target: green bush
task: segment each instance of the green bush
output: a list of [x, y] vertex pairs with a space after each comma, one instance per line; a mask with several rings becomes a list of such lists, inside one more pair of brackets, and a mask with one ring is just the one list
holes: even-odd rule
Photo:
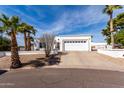
[[120, 30], [122, 31], [117, 32], [114, 37], [115, 39], [115, 44], [122, 44], [120, 45], [124, 46], [124, 30]]
[[5, 37], [1, 37], [0, 35], [0, 51], [10, 51], [11, 47], [11, 43], [10, 39], [9, 39]]

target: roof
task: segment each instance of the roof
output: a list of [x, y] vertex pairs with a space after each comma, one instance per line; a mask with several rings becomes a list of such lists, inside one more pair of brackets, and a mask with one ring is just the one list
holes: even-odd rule
[[[92, 35], [84, 34], [78, 34], [74, 35], [58, 35], [54, 37], [81, 37], [84, 36], [82, 37], [86, 36], [90, 36], [92, 39]], [[39, 38], [33, 38], [36, 40], [42, 40]]]
[[77, 37], [88, 36], [92, 37], [92, 35], [84, 34], [78, 34], [74, 35], [58, 35], [58, 37], [75, 37], [76, 36]]

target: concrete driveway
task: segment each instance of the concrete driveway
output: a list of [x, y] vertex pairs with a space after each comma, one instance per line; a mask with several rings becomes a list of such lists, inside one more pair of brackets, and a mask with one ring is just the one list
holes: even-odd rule
[[68, 53], [64, 53], [61, 58], [61, 63], [59, 64], [60, 65], [55, 67], [66, 68], [84, 68], [91, 69], [89, 68], [93, 69], [97, 69], [110, 70], [124, 71], [124, 59], [118, 58], [114, 58], [104, 55], [100, 54], [96, 52], [66, 52]]

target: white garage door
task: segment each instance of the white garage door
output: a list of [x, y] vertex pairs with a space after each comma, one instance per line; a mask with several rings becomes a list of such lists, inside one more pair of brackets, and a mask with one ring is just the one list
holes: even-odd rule
[[70, 40], [71, 41], [67, 40], [69, 41], [64, 41], [64, 50], [67, 51], [88, 51], [89, 50], [88, 41], [89, 40], [76, 40], [78, 41], [74, 40], [76, 41]]

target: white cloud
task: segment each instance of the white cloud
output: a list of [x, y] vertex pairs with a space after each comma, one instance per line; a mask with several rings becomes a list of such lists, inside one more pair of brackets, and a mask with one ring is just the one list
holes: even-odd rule
[[[45, 32], [49, 32], [58, 33], [56, 34], [62, 33], [66, 31], [67, 32], [71, 32], [71, 30], [77, 27], [90, 27], [92, 25], [96, 24], [96, 25], [100, 23], [107, 23], [107, 22], [109, 19], [108, 15], [104, 14], [103, 14], [102, 10], [103, 11], [104, 6], [98, 5], [100, 6], [89, 6], [84, 10], [82, 6], [82, 9], [78, 10], [74, 10], [73, 12], [73, 10], [70, 12], [66, 11], [60, 16], [62, 17], [58, 17], [58, 20], [54, 22], [52, 22], [54, 23], [50, 25], [46, 25], [45, 29], [43, 28], [41, 28], [42, 33]], [[117, 10], [114, 12], [115, 14], [116, 15], [124, 10], [124, 9], [120, 9], [122, 10]], [[101, 29], [98, 30], [101, 31]]]
[[102, 22], [105, 22], [107, 18], [107, 16], [106, 15], [102, 13], [103, 6], [88, 6], [88, 9], [87, 7], [84, 11], [83, 6], [81, 10], [73, 11], [73, 10], [70, 12], [64, 12], [61, 16], [57, 21], [53, 22], [54, 23], [50, 25], [46, 25], [46, 28], [45, 29], [41, 28], [42, 33], [45, 32], [53, 32], [58, 34], [63, 32], [66, 31], [70, 32], [71, 30], [72, 29], [80, 26], [81, 27], [88, 27], [88, 26]]

